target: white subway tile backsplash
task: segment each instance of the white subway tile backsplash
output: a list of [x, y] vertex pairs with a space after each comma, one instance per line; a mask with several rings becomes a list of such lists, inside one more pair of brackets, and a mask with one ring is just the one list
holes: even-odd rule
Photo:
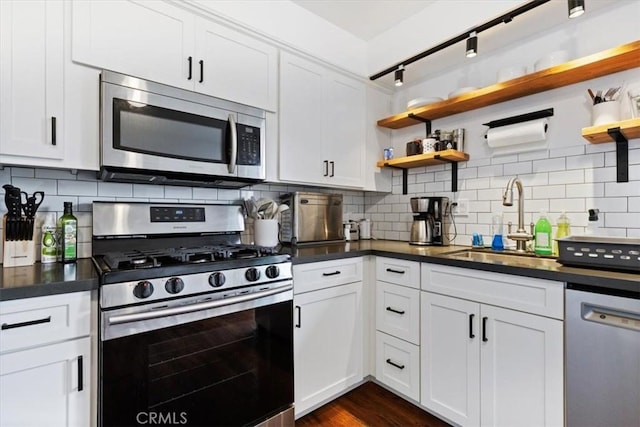
[[97, 182], [86, 181], [64, 180], [57, 180], [57, 191], [58, 195], [65, 195], [88, 196], [97, 196]]
[[15, 167], [11, 167], [11, 175], [14, 179], [22, 177], [23, 178], [34, 178], [35, 176], [35, 169], [31, 168]]
[[547, 185], [549, 186], [532, 187], [532, 199], [547, 199], [564, 198], [566, 194], [565, 185]]
[[109, 197], [131, 197], [133, 194], [133, 185], [124, 183], [104, 182], [98, 182], [98, 196]]
[[589, 169], [604, 166], [604, 153], [594, 153], [596, 154], [591, 154], [576, 156], [571, 156], [566, 158], [566, 170], [575, 169]]
[[573, 170], [571, 171], [553, 172], [549, 172], [549, 184], [567, 184], [584, 183], [584, 170]]
[[164, 191], [164, 186], [159, 185], [141, 184], [133, 184], [133, 197], [140, 198], [162, 198], [165, 196]]
[[199, 199], [213, 201], [218, 199], [218, 190], [213, 188], [192, 188], [193, 199]]
[[638, 182], [616, 183], [618, 182], [605, 182], [605, 197], [632, 196], [640, 196], [640, 183]]
[[43, 191], [45, 194], [45, 198], [48, 195], [53, 195], [57, 194], [57, 180], [39, 179], [28, 177], [18, 177], [12, 176], [12, 185], [19, 187], [23, 191], [31, 194], [36, 191]]
[[492, 158], [491, 161], [492, 164], [499, 164], [514, 163], [518, 162], [518, 155], [516, 154], [511, 154], [513, 155], [509, 155], [497, 156]]
[[[77, 180], [77, 174], [73, 174], [70, 170], [51, 169], [35, 169], [35, 178], [54, 179], [73, 180]], [[95, 180], [95, 171], [93, 176]]]
[[587, 183], [585, 184], [572, 184], [566, 185], [566, 193], [567, 197], [574, 198], [589, 198], [604, 197], [604, 183]]
[[620, 228], [620, 227], [627, 228], [640, 228], [640, 216], [636, 213], [630, 212], [632, 213], [605, 213], [605, 226], [607, 229], [615, 227]]
[[587, 208], [586, 209], [585, 199], [554, 199], [549, 201], [549, 210], [552, 212], [559, 212], [563, 211], [570, 212], [586, 212]]
[[435, 179], [435, 173], [431, 172], [427, 172], [429, 173], [424, 173], [416, 176], [416, 183], [420, 183], [433, 182]]
[[504, 175], [510, 176], [512, 175], [529, 174], [533, 172], [532, 166], [532, 162], [528, 161], [523, 162], [504, 164]]
[[583, 144], [578, 146], [566, 147], [554, 149], [551, 149], [549, 155], [550, 158], [559, 157], [564, 157], [580, 155], [585, 154], [585, 149]]
[[640, 212], [640, 197], [629, 197], [628, 200], [628, 211], [631, 212]]
[[519, 154], [518, 155], [518, 160], [521, 161], [529, 161], [536, 160], [545, 159], [549, 157], [549, 155], [548, 151], [544, 150], [539, 150], [537, 151], [532, 151]]
[[590, 169], [584, 169], [585, 177], [585, 182], [607, 182], [616, 181], [616, 166], [609, 166], [611, 167], [606, 167]]
[[489, 166], [484, 166], [478, 167], [478, 176], [479, 178], [486, 177], [499, 177], [503, 176], [503, 165], [491, 165]]
[[540, 172], [561, 171], [565, 170], [566, 164], [564, 156], [563, 158], [556, 158], [540, 160], [536, 160], [532, 162], [532, 172]]
[[628, 198], [624, 197], [612, 197], [606, 198], [602, 197], [596, 198], [588, 198], [588, 196], [585, 200], [585, 204], [587, 209], [598, 208], [602, 212], [633, 212], [632, 197]]

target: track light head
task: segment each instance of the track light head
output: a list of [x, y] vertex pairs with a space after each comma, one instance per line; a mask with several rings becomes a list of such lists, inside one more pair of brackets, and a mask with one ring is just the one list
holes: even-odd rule
[[401, 64], [395, 72], [395, 86], [398, 87], [402, 86], [403, 84], [403, 78], [404, 68]]
[[584, 0], [568, 0], [568, 15], [570, 19], [576, 18], [577, 17], [581, 15], [585, 12], [585, 4]]
[[478, 44], [477, 37], [475, 30], [474, 32], [470, 33], [468, 38], [466, 42], [466, 57], [469, 58], [475, 57], [477, 54], [477, 42]]

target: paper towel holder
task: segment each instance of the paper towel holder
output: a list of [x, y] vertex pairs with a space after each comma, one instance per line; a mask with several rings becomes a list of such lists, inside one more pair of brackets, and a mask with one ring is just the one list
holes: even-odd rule
[[489, 126], [489, 128], [493, 128], [519, 123], [549, 117], [554, 115], [554, 108], [548, 108], [543, 110], [538, 111], [496, 120], [482, 124], [485, 126]]

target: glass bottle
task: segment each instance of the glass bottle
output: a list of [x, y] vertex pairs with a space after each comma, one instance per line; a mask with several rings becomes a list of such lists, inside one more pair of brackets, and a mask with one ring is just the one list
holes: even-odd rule
[[71, 263], [77, 261], [77, 220], [72, 211], [72, 202], [64, 202], [64, 214], [58, 219], [57, 226], [60, 238], [59, 242], [60, 248], [60, 261], [64, 263]]

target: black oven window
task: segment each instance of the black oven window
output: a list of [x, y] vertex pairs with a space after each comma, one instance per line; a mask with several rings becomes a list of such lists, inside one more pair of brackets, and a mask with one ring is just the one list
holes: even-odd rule
[[289, 407], [293, 402], [293, 356], [292, 301], [267, 306], [186, 324], [103, 342], [101, 369], [102, 380], [101, 415], [103, 427], [144, 425], [152, 417], [163, 420], [163, 425], [210, 426], [252, 425]]
[[222, 120], [145, 104], [140, 104], [121, 99], [113, 98], [113, 140], [114, 148], [159, 156], [216, 163], [228, 163], [228, 154], [226, 146], [227, 122]]

